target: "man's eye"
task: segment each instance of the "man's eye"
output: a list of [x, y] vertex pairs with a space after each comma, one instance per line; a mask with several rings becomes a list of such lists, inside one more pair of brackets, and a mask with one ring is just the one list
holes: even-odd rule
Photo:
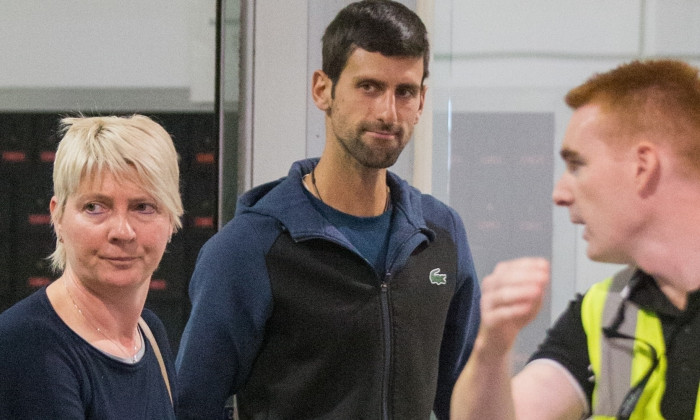
[[583, 164], [579, 161], [567, 161], [566, 164], [567, 170], [570, 172], [574, 172]]
[[416, 96], [417, 94], [415, 90], [411, 89], [401, 89], [397, 90], [397, 96], [401, 97], [402, 98], [412, 98]]
[[362, 84], [358, 87], [365, 92], [372, 92], [376, 91], [376, 87], [374, 85], [370, 84]]

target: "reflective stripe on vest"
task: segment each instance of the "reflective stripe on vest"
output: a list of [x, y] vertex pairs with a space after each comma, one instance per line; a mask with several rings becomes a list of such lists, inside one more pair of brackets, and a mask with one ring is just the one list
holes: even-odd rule
[[[634, 268], [628, 268], [610, 278], [591, 287], [583, 299], [581, 316], [587, 339], [591, 368], [595, 377], [595, 384], [592, 400], [592, 413], [594, 419], [614, 419], [627, 393], [643, 376], [653, 361], [647, 345], [637, 340], [604, 337], [602, 329], [612, 323], [624, 299], [622, 292], [634, 273]], [[633, 302], [626, 301], [624, 319], [617, 331], [646, 341], [655, 348], [660, 360], [636, 405], [630, 420], [651, 420], [662, 419], [660, 407], [665, 388], [666, 354], [661, 323], [653, 312], [639, 309]]]

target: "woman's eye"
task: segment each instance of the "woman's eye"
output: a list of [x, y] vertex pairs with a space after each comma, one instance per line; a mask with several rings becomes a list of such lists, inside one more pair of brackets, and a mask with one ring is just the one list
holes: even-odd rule
[[98, 214], [104, 212], [105, 208], [99, 204], [97, 203], [88, 203], [84, 206], [84, 210], [88, 213], [93, 214]]
[[141, 213], [147, 214], [151, 214], [156, 212], [157, 211], [157, 207], [153, 204], [149, 203], [141, 203], [136, 206], [136, 210]]

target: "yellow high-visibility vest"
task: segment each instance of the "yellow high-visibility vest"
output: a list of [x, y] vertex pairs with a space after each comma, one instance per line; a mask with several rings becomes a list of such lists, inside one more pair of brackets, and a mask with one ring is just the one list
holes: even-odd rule
[[[628, 391], [638, 383], [653, 363], [653, 358], [645, 342], [653, 346], [656, 351], [659, 362], [650, 377], [631, 415], [629, 420], [664, 420], [661, 411], [661, 403], [666, 386], [666, 374], [667, 366], [666, 349], [661, 322], [654, 312], [640, 308], [633, 302], [627, 300], [624, 306], [624, 320], [619, 326], [617, 331], [636, 338], [634, 340], [619, 338], [607, 338], [603, 332], [603, 328], [611, 325], [621, 309], [626, 293], [625, 289], [636, 270], [630, 267], [610, 278], [595, 284], [587, 292], [582, 301], [581, 316], [584, 330], [587, 336], [587, 344], [591, 367], [595, 380], [591, 410], [593, 419], [614, 419]], [[700, 420], [700, 394], [698, 392], [694, 420]]]

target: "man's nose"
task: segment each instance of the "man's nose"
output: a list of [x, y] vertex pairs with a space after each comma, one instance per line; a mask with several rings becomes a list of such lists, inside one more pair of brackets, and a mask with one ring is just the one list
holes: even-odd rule
[[392, 90], [388, 90], [381, 96], [379, 107], [380, 107], [379, 112], [378, 119], [387, 124], [394, 124], [397, 120], [396, 101], [395, 94]]
[[559, 178], [553, 189], [552, 195], [552, 199], [555, 205], [562, 206], [570, 206], [573, 200], [573, 197], [567, 184], [566, 177], [566, 173]]

